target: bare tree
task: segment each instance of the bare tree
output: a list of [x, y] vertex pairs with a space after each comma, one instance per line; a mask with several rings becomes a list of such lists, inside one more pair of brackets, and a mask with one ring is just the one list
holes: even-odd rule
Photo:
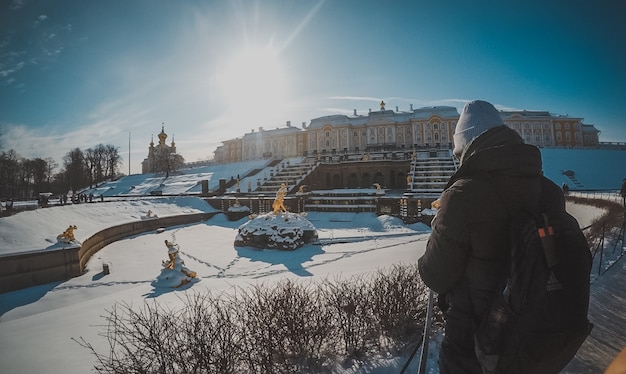
[[84, 151], [84, 159], [85, 169], [86, 169], [89, 182], [89, 187], [92, 188], [94, 183], [95, 178], [96, 158], [96, 153], [93, 148], [89, 148]]
[[166, 179], [172, 173], [180, 169], [184, 164], [184, 159], [181, 155], [172, 152], [168, 149], [164, 149], [156, 154], [156, 161], [155, 172], [164, 172], [166, 175]]
[[52, 158], [48, 156], [45, 160], [47, 168], [46, 173], [46, 181], [49, 185], [50, 184], [52, 183], [52, 179], [54, 176], [54, 170], [59, 166], [57, 162]]
[[104, 154], [105, 178], [110, 179], [114, 179], [118, 173], [118, 169], [121, 165], [122, 159], [119, 153], [119, 147], [114, 146], [109, 144], [105, 146]]
[[79, 148], [75, 148], [66, 154], [63, 159], [64, 163], [65, 173], [66, 180], [70, 188], [74, 193], [82, 187], [86, 185], [88, 178], [87, 179], [88, 171], [85, 167], [85, 156], [83, 151]]
[[13, 149], [6, 152], [0, 152], [0, 197], [4, 197], [6, 198], [13, 197], [18, 195], [18, 174], [20, 167], [19, 161], [20, 157]]

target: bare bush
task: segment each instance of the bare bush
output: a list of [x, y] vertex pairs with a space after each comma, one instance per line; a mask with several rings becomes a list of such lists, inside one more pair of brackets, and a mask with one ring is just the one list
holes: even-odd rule
[[372, 303], [376, 306], [372, 309], [380, 326], [382, 334], [389, 339], [394, 348], [402, 352], [407, 345], [417, 340], [422, 332], [427, 304], [425, 286], [422, 282], [416, 265], [402, 266], [398, 265], [385, 272], [380, 271], [372, 280]]
[[179, 309], [168, 309], [154, 300], [137, 307], [124, 303], [117, 304], [103, 317], [106, 322], [101, 335], [107, 340], [109, 348], [105, 353], [97, 350], [82, 338], [74, 340], [91, 351], [96, 358], [95, 370], [99, 373], [303, 373], [332, 372], [334, 368], [350, 360], [366, 361], [369, 354], [377, 355], [385, 351], [394, 353], [418, 340], [424, 321], [426, 288], [420, 280], [416, 265], [398, 265], [388, 270], [344, 280], [325, 281], [320, 284], [284, 280], [271, 285], [259, 285], [245, 289], [239, 288], [220, 296], [188, 292]]
[[328, 339], [333, 337], [331, 320], [332, 316], [325, 307], [320, 308], [320, 296], [316, 289], [286, 279], [272, 287], [256, 286], [249, 291], [243, 290], [239, 297], [238, 317], [244, 330], [245, 343], [244, 348], [245, 359], [251, 372], [291, 373], [298, 372], [318, 372], [331, 362], [333, 352], [326, 348], [332, 344]]
[[380, 329], [372, 309], [376, 307], [373, 302], [370, 281], [364, 277], [356, 277], [349, 280], [337, 280], [333, 282], [327, 282], [324, 287], [326, 303], [332, 310], [336, 317], [334, 322], [343, 339], [344, 352], [348, 358], [362, 359], [375, 348], [378, 349], [379, 345]]

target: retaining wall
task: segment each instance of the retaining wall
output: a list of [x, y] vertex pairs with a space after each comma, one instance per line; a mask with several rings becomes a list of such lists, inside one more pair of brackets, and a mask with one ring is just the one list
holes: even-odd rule
[[180, 215], [130, 222], [107, 228], [96, 233], [84, 241], [80, 247], [72, 247], [64, 249], [32, 251], [4, 256], [0, 256], [0, 293], [12, 291], [43, 284], [65, 280], [81, 275], [85, 272], [85, 267], [90, 257], [104, 247], [118, 240], [159, 228], [187, 224], [207, 220], [217, 213], [197, 213], [193, 214]]

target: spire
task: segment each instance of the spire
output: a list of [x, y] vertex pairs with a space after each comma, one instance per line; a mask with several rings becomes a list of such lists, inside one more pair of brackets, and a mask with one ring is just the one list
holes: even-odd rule
[[159, 145], [164, 145], [167, 137], [167, 135], [164, 130], [164, 123], [162, 123], [162, 129], [161, 133], [158, 134], [159, 141]]

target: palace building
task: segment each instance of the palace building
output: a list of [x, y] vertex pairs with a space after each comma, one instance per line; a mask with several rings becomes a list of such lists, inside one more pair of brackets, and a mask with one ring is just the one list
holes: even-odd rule
[[[353, 115], [331, 115], [312, 119], [308, 127], [304, 122], [301, 128], [292, 127], [289, 121], [286, 128], [267, 130], [260, 128], [257, 132], [253, 130], [242, 137], [224, 141], [216, 150], [214, 160], [219, 163], [235, 162], [273, 157], [278, 158], [325, 154], [355, 154], [382, 151], [399, 151], [413, 149], [442, 148], [452, 149], [454, 130], [460, 114], [455, 107], [445, 106], [426, 107], [415, 109], [411, 106], [409, 111], [387, 110], [385, 102], [380, 102], [380, 110], [361, 115], [355, 110]], [[555, 115], [546, 111], [522, 111], [499, 111], [504, 123], [518, 132], [527, 143], [542, 147], [593, 148], [599, 145], [599, 132], [593, 125], [583, 124], [583, 118]]]

